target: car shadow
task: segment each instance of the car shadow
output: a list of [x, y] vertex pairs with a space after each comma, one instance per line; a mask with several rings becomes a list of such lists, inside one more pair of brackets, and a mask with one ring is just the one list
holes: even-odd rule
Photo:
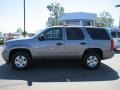
[[28, 85], [31, 85], [33, 81], [34, 82], [75, 82], [98, 81], [104, 81], [115, 80], [119, 78], [118, 73], [110, 67], [102, 63], [100, 67], [101, 68], [99, 68], [95, 70], [87, 70], [81, 67], [78, 60], [70, 60], [58, 61], [53, 60], [47, 61], [49, 60], [46, 60], [42, 61], [37, 61], [33, 62], [33, 66], [30, 68], [26, 70], [20, 71], [14, 70], [11, 66], [11, 65], [4, 64], [0, 66], [0, 79], [11, 80], [24, 80], [28, 82]]

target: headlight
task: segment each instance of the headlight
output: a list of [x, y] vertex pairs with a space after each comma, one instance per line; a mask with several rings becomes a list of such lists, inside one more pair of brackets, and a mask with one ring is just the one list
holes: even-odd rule
[[8, 47], [5, 45], [3, 45], [3, 49], [6, 49]]
[[7, 43], [4, 43], [3, 48], [6, 49], [7, 47]]

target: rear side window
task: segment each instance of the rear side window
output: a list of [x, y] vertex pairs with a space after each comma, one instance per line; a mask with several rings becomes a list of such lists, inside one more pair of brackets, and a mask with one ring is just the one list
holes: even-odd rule
[[80, 28], [68, 28], [66, 29], [67, 35], [67, 40], [80, 40], [84, 39], [84, 35]]
[[95, 40], [110, 40], [110, 38], [108, 34], [105, 29], [97, 28], [86, 28], [88, 33], [89, 33], [90, 37]]
[[111, 34], [113, 38], [117, 38], [117, 36], [116, 32], [111, 32]]
[[120, 38], [120, 32], [118, 32], [118, 38]]

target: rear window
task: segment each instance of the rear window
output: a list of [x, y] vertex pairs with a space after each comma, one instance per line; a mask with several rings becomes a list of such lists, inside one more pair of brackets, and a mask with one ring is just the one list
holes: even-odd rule
[[111, 34], [113, 38], [117, 38], [117, 36], [116, 32], [111, 32]]
[[89, 33], [90, 37], [95, 40], [110, 40], [110, 38], [108, 34], [105, 29], [97, 28], [86, 28], [88, 33]]

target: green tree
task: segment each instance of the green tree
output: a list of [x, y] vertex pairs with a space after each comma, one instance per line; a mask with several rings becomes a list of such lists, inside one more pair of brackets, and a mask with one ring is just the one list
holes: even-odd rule
[[21, 35], [26, 36], [28, 33], [26, 31], [21, 33], [23, 34]]
[[20, 28], [19, 28], [15, 31], [18, 33], [22, 33], [22, 29]]
[[112, 15], [109, 14], [111, 13], [104, 11], [102, 11], [99, 15], [99, 16], [96, 21], [96, 26], [99, 27], [112, 27], [113, 26], [114, 18], [113, 20]]
[[20, 28], [19, 28], [15, 31], [18, 33], [22, 34], [23, 36], [26, 35], [27, 35], [27, 34], [26, 30], [25, 32]]
[[60, 19], [64, 12], [64, 8], [62, 6], [61, 7], [59, 3], [51, 3], [51, 4], [47, 6], [47, 10], [48, 9], [50, 13], [50, 18], [49, 16], [47, 24], [48, 26], [61, 25], [62, 23], [62, 21]]

